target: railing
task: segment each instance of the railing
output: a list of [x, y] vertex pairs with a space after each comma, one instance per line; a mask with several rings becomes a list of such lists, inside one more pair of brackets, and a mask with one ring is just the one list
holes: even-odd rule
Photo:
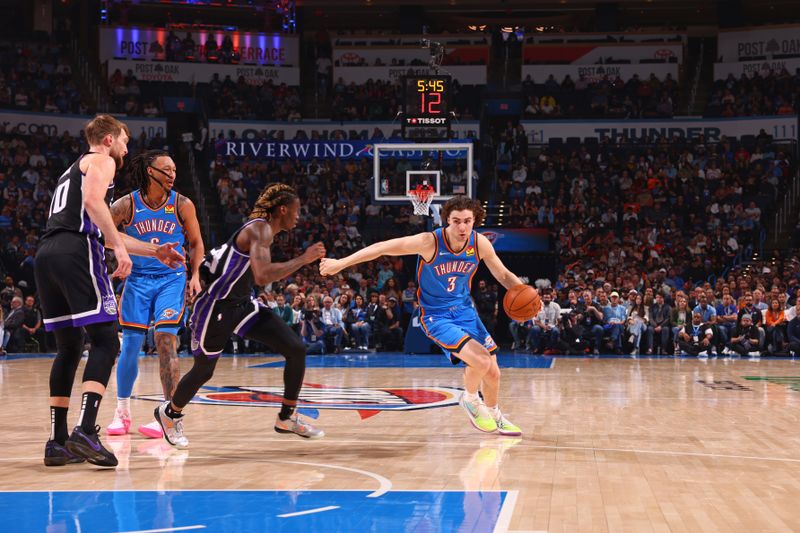
[[106, 91], [105, 84], [101, 83], [95, 70], [91, 66], [92, 64], [79, 45], [77, 37], [73, 37], [70, 43], [70, 47], [74, 61], [74, 65], [76, 69], [76, 73], [85, 84], [97, 107], [97, 111], [106, 112], [109, 110], [109, 100]]
[[773, 242], [777, 241], [789, 222], [789, 218], [793, 213], [797, 204], [798, 198], [800, 195], [800, 179], [797, 171], [795, 171], [788, 189], [782, 199], [778, 201], [778, 209], [774, 216], [773, 238]]
[[[203, 230], [203, 235], [207, 235], [210, 240], [212, 235], [210, 229], [210, 219], [207, 208], [205, 195], [203, 194], [198, 176], [197, 176], [194, 151], [192, 143], [184, 143], [184, 148], [187, 154], [186, 160], [187, 160], [188, 169], [196, 196], [195, 200], [199, 208], [198, 218]], [[210, 241], [207, 243], [209, 246], [215, 244]]]
[[698, 55], [698, 61], [695, 69], [694, 78], [690, 94], [687, 110], [690, 115], [693, 113], [695, 103], [704, 61], [704, 41], [701, 39]]

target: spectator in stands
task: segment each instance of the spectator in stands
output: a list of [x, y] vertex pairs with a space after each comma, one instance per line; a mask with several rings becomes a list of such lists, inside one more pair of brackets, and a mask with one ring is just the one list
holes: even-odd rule
[[10, 313], [6, 317], [4, 323], [6, 340], [3, 348], [10, 352], [15, 353], [24, 351], [26, 337], [25, 332], [22, 328], [25, 318], [25, 313], [23, 309], [23, 299], [18, 296], [14, 296], [11, 301]]
[[800, 298], [797, 298], [794, 306], [793, 307], [793, 317], [788, 321], [787, 328], [787, 335], [790, 354], [794, 357], [800, 356]]
[[763, 323], [763, 316], [761, 311], [754, 306], [754, 297], [752, 293], [746, 293], [744, 297], [744, 306], [739, 310], [737, 322], [741, 322], [742, 317], [746, 314], [749, 314], [753, 325], [756, 326], [759, 332], [761, 345], [763, 345], [765, 338], [765, 331], [761, 326]]
[[761, 350], [760, 332], [753, 322], [752, 317], [748, 312], [741, 316], [740, 322], [734, 330], [728, 348], [739, 355], [759, 355]]
[[773, 298], [770, 302], [769, 308], [763, 312], [765, 333], [766, 351], [770, 354], [783, 353], [785, 348], [784, 344], [786, 337], [786, 322], [784, 310], [781, 306], [780, 302], [777, 298]]
[[292, 299], [292, 329], [296, 331], [299, 335], [303, 319], [303, 316], [305, 301], [302, 295], [296, 294]]
[[716, 307], [717, 317], [717, 324], [716, 322], [717, 331], [721, 339], [721, 343], [725, 346], [729, 343], [734, 329], [738, 321], [738, 308], [734, 303], [731, 294], [723, 294], [720, 304]]
[[497, 293], [489, 289], [485, 280], [480, 280], [478, 284], [478, 290], [474, 296], [475, 304], [481, 321], [485, 326], [490, 335], [493, 335], [496, 324], [499, 309]]
[[[402, 308], [401, 310], [404, 318], [410, 319], [418, 306], [417, 299], [417, 291], [416, 282], [409, 280], [406, 289], [403, 290], [401, 297]], [[404, 328], [408, 325], [406, 321]], [[496, 292], [495, 297], [496, 299]]]
[[514, 320], [510, 320], [509, 325], [509, 330], [513, 339], [512, 341], [511, 350], [526, 350], [531, 349], [528, 344], [528, 340], [531, 328], [533, 327], [533, 320], [529, 320], [524, 322], [519, 322]]
[[385, 336], [385, 332], [388, 327], [388, 321], [384, 306], [380, 304], [380, 295], [376, 292], [369, 293], [369, 301], [366, 312], [366, 321], [375, 340], [375, 348], [378, 349]]
[[333, 347], [334, 353], [340, 353], [342, 348], [343, 336], [347, 333], [344, 326], [342, 311], [338, 308], [333, 306], [333, 299], [330, 295], [323, 298], [323, 308], [321, 311], [321, 321], [323, 325], [323, 330], [326, 337], [330, 340]]
[[671, 306], [665, 302], [663, 293], [660, 291], [655, 293], [655, 301], [650, 310], [650, 316], [651, 320], [648, 326], [651, 343], [651, 349], [649, 353], [656, 353], [662, 355], [669, 353], [669, 345], [671, 334]]
[[30, 295], [25, 298], [25, 303], [23, 309], [24, 317], [23, 322], [19, 330], [21, 346], [26, 346], [30, 340], [35, 341], [36, 348], [40, 351], [47, 351], [46, 338], [44, 332], [41, 313], [36, 304], [34, 296]]
[[602, 339], [604, 334], [603, 323], [603, 314], [599, 307], [593, 300], [592, 294], [591, 290], [584, 290], [581, 298], [574, 308], [578, 313], [578, 319], [581, 323], [582, 328], [585, 333], [589, 335], [586, 339], [594, 355], [598, 355], [602, 344]]
[[398, 304], [398, 300], [394, 295], [386, 299], [384, 310], [387, 320], [386, 333], [384, 349], [390, 351], [400, 351], [403, 349], [404, 337], [404, 332], [401, 326], [401, 316], [400, 307]]
[[553, 301], [553, 294], [551, 290], [544, 290], [541, 295], [542, 303], [541, 309], [534, 319], [528, 337], [528, 343], [530, 350], [534, 353], [542, 353], [546, 350], [554, 349], [558, 344], [560, 332], [561, 316], [561, 308], [559, 304]]
[[[632, 342], [632, 348], [631, 355], [638, 355], [642, 353], [641, 341], [648, 329], [650, 317], [649, 312], [645, 307], [642, 295], [634, 292], [633, 301], [629, 302], [627, 314], [627, 329], [631, 336]], [[645, 349], [648, 353], [652, 353], [652, 348], [645, 341]]]
[[604, 330], [610, 337], [612, 349], [618, 354], [623, 353], [622, 341], [622, 337], [627, 317], [626, 310], [620, 303], [619, 295], [616, 291], [612, 291], [610, 295], [610, 304], [603, 308], [604, 324]]
[[286, 302], [284, 294], [279, 293], [274, 297], [276, 305], [272, 309], [285, 323], [291, 327], [295, 323], [294, 320], [293, 311], [291, 307]]
[[369, 346], [369, 339], [371, 331], [370, 325], [367, 322], [367, 308], [363, 298], [359, 293], [354, 298], [354, 306], [348, 309], [347, 314], [347, 322], [350, 324], [351, 334], [355, 341], [356, 348], [362, 350], [367, 350]]
[[[760, 289], [755, 289], [752, 293], [752, 304], [754, 308], [762, 312], [768, 309], [769, 305], [764, 300], [764, 292]], [[753, 322], [758, 323], [757, 320]]]
[[711, 325], [703, 323], [701, 312], [695, 311], [692, 315], [691, 321], [683, 326], [682, 330], [678, 333], [678, 344], [679, 348], [683, 353], [694, 356], [703, 355], [707, 356], [712, 346], [713, 330]]
[[309, 297], [306, 302], [310, 300], [314, 303], [306, 306], [301, 323], [300, 335], [305, 345], [308, 354], [326, 354], [324, 326], [320, 320], [320, 314], [315, 304], [313, 297]]

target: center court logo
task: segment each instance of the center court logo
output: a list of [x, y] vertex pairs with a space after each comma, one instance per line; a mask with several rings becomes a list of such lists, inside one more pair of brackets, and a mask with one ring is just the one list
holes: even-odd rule
[[[405, 411], [452, 406], [457, 404], [462, 390], [450, 387], [378, 388], [358, 387], [331, 387], [315, 384], [304, 384], [298, 403], [298, 408], [349, 410], [357, 410], [362, 418], [367, 418], [383, 411]], [[216, 387], [204, 386], [190, 403], [238, 406], [267, 407], [281, 407], [283, 386], [236, 386]], [[146, 400], [163, 401], [162, 395], [142, 395], [135, 398]]]

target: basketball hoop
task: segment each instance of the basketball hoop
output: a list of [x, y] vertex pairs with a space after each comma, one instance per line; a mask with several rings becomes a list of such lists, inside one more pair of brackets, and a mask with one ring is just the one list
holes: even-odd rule
[[429, 215], [429, 209], [434, 197], [435, 189], [429, 186], [425, 188], [421, 186], [408, 191], [407, 195], [411, 200], [413, 206], [415, 215], [422, 215], [426, 216]]

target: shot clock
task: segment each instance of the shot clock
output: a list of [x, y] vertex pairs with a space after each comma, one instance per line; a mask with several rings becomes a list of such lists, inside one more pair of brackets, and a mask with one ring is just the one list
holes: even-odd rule
[[404, 113], [402, 117], [402, 125], [403, 137], [407, 139], [442, 140], [449, 138], [450, 124], [449, 95], [450, 77], [437, 75], [421, 75], [404, 77], [405, 99]]

